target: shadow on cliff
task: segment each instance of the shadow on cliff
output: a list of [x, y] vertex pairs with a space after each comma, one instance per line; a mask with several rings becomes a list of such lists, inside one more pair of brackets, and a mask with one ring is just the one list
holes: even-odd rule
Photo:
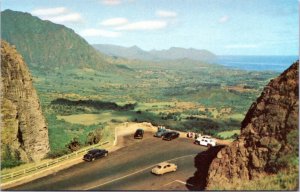
[[210, 165], [212, 161], [216, 156], [219, 151], [224, 147], [226, 147], [224, 145], [220, 145], [218, 146], [212, 147], [205, 151], [197, 154], [197, 155], [194, 159], [194, 165], [197, 169], [193, 177], [191, 177], [187, 180], [187, 184], [186, 187], [190, 190], [194, 191], [199, 190], [204, 190], [206, 186], [206, 179], [208, 175], [208, 170]]

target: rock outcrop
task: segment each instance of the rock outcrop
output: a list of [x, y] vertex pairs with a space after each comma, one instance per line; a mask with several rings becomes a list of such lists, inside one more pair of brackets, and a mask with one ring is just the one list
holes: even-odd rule
[[23, 60], [22, 56], [18, 54], [14, 47], [10, 46], [7, 42], [1, 40], [1, 81], [2, 79], [1, 88], [1, 139], [1, 156], [2, 160], [8, 156], [16, 158], [19, 160], [24, 162], [37, 161], [44, 157], [49, 150], [48, 129], [43, 116], [37, 94], [32, 84], [32, 78], [26, 65]]
[[298, 154], [298, 102], [299, 98], [298, 91], [298, 70], [299, 60], [278, 77], [270, 81], [268, 85], [264, 89], [260, 97], [252, 104], [241, 125], [241, 134], [238, 139], [228, 146], [220, 150], [210, 166], [207, 179], [207, 186], [209, 189], [211, 185], [231, 183], [237, 179], [246, 180], [254, 179], [262, 173], [276, 172], [284, 162], [280, 160], [290, 154]]

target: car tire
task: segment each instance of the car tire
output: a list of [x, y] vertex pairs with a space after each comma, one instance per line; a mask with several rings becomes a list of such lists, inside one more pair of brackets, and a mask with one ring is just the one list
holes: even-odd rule
[[213, 146], [210, 144], [208, 144], [207, 147], [210, 148]]

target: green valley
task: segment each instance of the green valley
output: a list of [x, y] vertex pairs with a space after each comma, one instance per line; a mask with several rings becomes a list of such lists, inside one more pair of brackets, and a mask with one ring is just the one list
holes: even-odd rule
[[[45, 74], [38, 71], [33, 71], [35, 85], [40, 96], [44, 112], [49, 120], [50, 142], [53, 150], [62, 148], [75, 137], [80, 137], [80, 143], [85, 144], [88, 133], [96, 128], [113, 127], [122, 122], [141, 122], [146, 121], [156, 125], [163, 125], [169, 128], [185, 131], [189, 130], [213, 135], [219, 137], [218, 132], [239, 129], [240, 123], [253, 100], [257, 97], [265, 83], [277, 74], [269, 72], [249, 72], [229, 69], [220, 66], [185, 60], [171, 63], [155, 63], [150, 66], [142, 63], [126, 65], [126, 70], [113, 73], [107, 73], [90, 69], [75, 69], [62, 71], [57, 73]], [[63, 129], [57, 127], [58, 124], [65, 124]], [[60, 129], [60, 134], [50, 131]], [[63, 99], [67, 102], [56, 102]], [[73, 128], [73, 124], [81, 128]], [[68, 135], [66, 138], [61, 135]], [[225, 137], [230, 138], [230, 135]]]
[[0, 87], [1, 129], [1, 190], [41, 191], [64, 190], [108, 191], [145, 190], [161, 191], [246, 190], [299, 190], [299, 54], [298, 5], [295, 1], [213, 1], [209, 0], [189, 1], [176, 0], [152, 1], [122, 0], [80, 0], [72, 1], [46, 0], [42, 1], [32, 0], [7, 0], [2, 2], [1, 19], [1, 83]]
[[[48, 126], [51, 152], [51, 156], [60, 155], [68, 152], [68, 146], [75, 138], [81, 146], [88, 145], [90, 135], [100, 134], [102, 140], [112, 137], [113, 127], [122, 122], [150, 122], [155, 125], [163, 125], [174, 130], [192, 131], [210, 134], [216, 137], [232, 138], [236, 131], [218, 135], [219, 132], [237, 130], [247, 110], [260, 93], [267, 82], [278, 74], [274, 72], [255, 72], [230, 69], [220, 65], [187, 59], [180, 59], [153, 61], [132, 60], [123, 58], [107, 56], [97, 51], [71, 29], [32, 16], [29, 14], [7, 10], [2, 13], [2, 37], [15, 46], [27, 62], [32, 75], [34, 85], [37, 90]], [[49, 34], [54, 38], [48, 39]]]

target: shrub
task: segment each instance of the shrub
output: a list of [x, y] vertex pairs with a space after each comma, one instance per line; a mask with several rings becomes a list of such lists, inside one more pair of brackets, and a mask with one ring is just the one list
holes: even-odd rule
[[111, 119], [111, 122], [114, 123], [122, 123], [124, 121], [116, 119]]
[[73, 152], [74, 151], [79, 150], [81, 145], [79, 141], [78, 142], [78, 138], [74, 137], [70, 142], [70, 143], [66, 145], [67, 148]]
[[18, 166], [24, 163], [24, 162], [20, 160], [20, 155], [18, 151], [14, 151], [14, 153], [8, 145], [4, 145], [4, 151], [2, 156], [1, 157], [1, 170], [5, 168], [11, 168], [17, 166]]
[[240, 134], [234, 133], [236, 134], [233, 134], [230, 138], [235, 140], [238, 139], [239, 135]]
[[72, 151], [65, 149], [61, 149], [59, 150], [54, 150], [47, 153], [46, 158], [51, 158], [51, 159], [63, 156], [64, 155], [68, 154]]
[[102, 133], [102, 129], [98, 129], [94, 130], [93, 132], [91, 132], [88, 134], [86, 143], [90, 145], [96, 144], [99, 143], [100, 139], [101, 141]]

